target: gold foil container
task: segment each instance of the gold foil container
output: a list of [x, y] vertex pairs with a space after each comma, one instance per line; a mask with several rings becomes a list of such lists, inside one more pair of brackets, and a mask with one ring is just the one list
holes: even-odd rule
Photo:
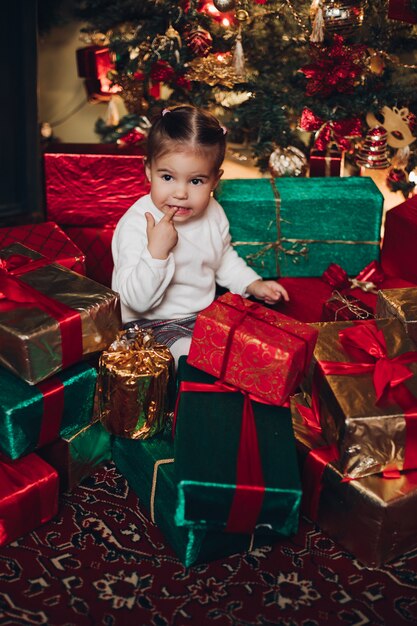
[[[79, 312], [81, 317], [82, 335], [82, 357], [90, 356], [105, 349], [112, 343], [121, 327], [119, 294], [92, 280], [74, 272], [58, 264], [52, 263], [44, 266], [17, 276], [18, 280], [29, 285], [43, 294]], [[0, 363], [30, 384], [36, 384], [62, 369], [62, 354], [61, 335], [58, 321], [34, 305], [20, 307], [17, 303], [15, 308], [0, 310]], [[7, 259], [13, 255], [23, 255], [29, 259], [43, 259], [42, 255], [20, 244], [13, 244], [0, 250], [0, 258]]]
[[[375, 568], [402, 555], [417, 546], [417, 471], [412, 470], [404, 473], [398, 478], [390, 479], [383, 478], [380, 474], [349, 481], [343, 481], [343, 475], [338, 468], [336, 463], [330, 463], [325, 467], [320, 485], [315, 485], [315, 489], [320, 489], [319, 503], [316, 522], [320, 528], [338, 543], [354, 555], [366, 567]], [[307, 426], [297, 408], [297, 404], [308, 405], [302, 393], [291, 398], [291, 411], [298, 452], [302, 463], [310, 451], [327, 444], [318, 434]], [[309, 498], [312, 494], [306, 493], [304, 497]]]
[[382, 290], [378, 291], [376, 310], [376, 314], [378, 318], [396, 318], [400, 320], [403, 325], [408, 336], [417, 344], [417, 287], [415, 288], [401, 288]]
[[169, 383], [174, 374], [174, 359], [168, 347], [155, 342], [151, 331], [142, 332], [136, 328], [127, 330], [120, 333], [117, 340], [100, 356], [97, 393], [99, 416], [104, 427], [113, 434], [123, 437], [143, 440], [152, 437], [164, 428], [168, 419]]
[[[357, 375], [329, 375], [320, 377], [319, 392], [320, 420], [324, 437], [329, 444], [336, 444], [340, 454], [339, 467], [346, 476], [356, 478], [392, 469], [402, 470], [404, 465], [406, 434], [406, 422], [402, 408], [396, 404], [377, 405], [372, 373]], [[311, 395], [313, 383], [313, 374], [318, 361], [352, 362], [352, 360], [342, 347], [339, 340], [339, 331], [354, 325], [352, 321], [312, 324], [319, 332], [312, 360], [309, 374], [302, 383], [302, 390]], [[399, 319], [378, 319], [373, 321], [384, 333], [388, 356], [392, 358], [406, 352], [415, 350], [414, 344], [406, 334]], [[417, 363], [413, 363], [406, 365], [415, 375], [403, 383], [416, 398], [417, 407]]]

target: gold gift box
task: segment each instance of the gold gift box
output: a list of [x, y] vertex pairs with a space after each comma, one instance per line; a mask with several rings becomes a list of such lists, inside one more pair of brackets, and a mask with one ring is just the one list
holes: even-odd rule
[[[98, 283], [55, 263], [49, 263], [41, 255], [20, 244], [14, 244], [0, 250], [0, 259], [6, 260], [12, 257], [28, 258], [27, 270], [16, 275], [16, 279], [23, 286], [27, 285], [46, 297], [75, 311], [81, 317], [82, 349], [81, 359], [106, 349], [114, 339], [121, 327], [119, 295], [115, 292]], [[0, 299], [0, 363], [30, 384], [37, 384], [63, 369], [63, 359], [62, 340], [59, 322], [35, 303], [23, 304], [7, 301]], [[45, 260], [44, 266], [33, 265], [34, 269], [30, 269], [30, 261], [35, 261]], [[14, 271], [5, 274], [14, 278]]]
[[[345, 475], [355, 478], [393, 469], [402, 470], [404, 466], [406, 442], [406, 420], [403, 409], [396, 403], [377, 404], [372, 372], [358, 375], [321, 375], [315, 383], [319, 399], [320, 421], [326, 441], [337, 446], [340, 454], [339, 467]], [[375, 324], [384, 334], [388, 356], [392, 358], [406, 352], [415, 350], [414, 344], [406, 334], [399, 319], [378, 319], [372, 321], [355, 322], [349, 321], [312, 324], [319, 332], [308, 377], [301, 384], [301, 389], [311, 395], [318, 361], [343, 362], [354, 362], [344, 350], [339, 339], [339, 331], [357, 324]], [[415, 407], [417, 411], [417, 362], [406, 364], [414, 376], [402, 383], [416, 399]]]
[[162, 430], [166, 426], [169, 416], [169, 404], [173, 393], [172, 388], [174, 381], [174, 359], [168, 347], [155, 341], [152, 331], [143, 332], [139, 327], [135, 326], [119, 333], [117, 339], [100, 355], [95, 410], [106, 430], [114, 435], [134, 439], [148, 439]]
[[417, 288], [401, 288], [381, 290], [378, 293], [376, 308], [376, 314], [378, 318], [396, 318], [400, 320], [404, 327], [406, 332], [413, 341], [417, 344]]
[[[321, 529], [350, 552], [367, 567], [375, 568], [402, 555], [417, 546], [417, 471], [412, 470], [401, 474], [399, 478], [383, 478], [381, 474], [364, 477], [356, 480], [346, 481], [337, 466], [337, 462], [326, 463], [323, 471], [316, 466], [319, 478], [311, 484], [311, 467], [309, 472], [310, 484], [308, 493], [304, 486], [303, 501], [303, 511], [308, 517], [312, 517]], [[294, 432], [300, 457], [304, 465], [310, 451], [314, 450], [316, 458], [320, 453], [320, 449], [327, 445], [319, 432], [310, 428], [299, 412], [298, 405], [305, 406], [309, 405], [302, 393], [291, 398], [291, 408]], [[313, 515], [306, 513], [313, 497], [318, 497], [318, 507]]]

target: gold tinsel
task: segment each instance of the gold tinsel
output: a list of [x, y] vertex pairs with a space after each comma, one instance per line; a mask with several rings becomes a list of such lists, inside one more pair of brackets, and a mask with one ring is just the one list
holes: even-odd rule
[[232, 88], [241, 81], [238, 76], [234, 68], [230, 63], [230, 59], [220, 58], [212, 54], [203, 58], [197, 57], [192, 60], [188, 65], [186, 76], [190, 81], [204, 82], [212, 87], [217, 85]]
[[142, 80], [137, 80], [130, 76], [126, 75], [122, 75], [117, 77], [116, 83], [122, 87], [121, 96], [127, 109], [130, 114], [142, 115], [147, 112], [149, 106], [144, 95], [144, 85]]

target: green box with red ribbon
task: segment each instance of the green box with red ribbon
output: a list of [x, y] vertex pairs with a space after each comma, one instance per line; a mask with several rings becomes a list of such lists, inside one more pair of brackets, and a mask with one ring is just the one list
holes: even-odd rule
[[[177, 484], [174, 463], [174, 444], [171, 431], [168, 427], [165, 431], [148, 440], [135, 440], [114, 436], [112, 444], [112, 456], [117, 469], [125, 476], [130, 486], [139, 497], [141, 508], [148, 511], [152, 522], [156, 524], [180, 560], [186, 567], [199, 563], [208, 562], [238, 553], [244, 553], [271, 543], [278, 537], [267, 533], [257, 534], [234, 534], [217, 531], [208, 531], [178, 527], [175, 522], [175, 514], [177, 499]], [[165, 547], [160, 548], [166, 554]]]
[[117, 293], [106, 287], [51, 261], [20, 244], [14, 244], [0, 250], [0, 363], [30, 384], [35, 384], [91, 355], [106, 349], [114, 339], [121, 326], [119, 297]]
[[16, 459], [55, 440], [67, 429], [73, 427], [80, 428], [92, 421], [94, 398], [97, 376], [97, 371], [92, 365], [80, 362], [36, 385], [30, 385], [4, 368], [0, 368], [0, 451], [12, 459]]
[[175, 416], [175, 466], [178, 483], [178, 504], [175, 518], [177, 525], [195, 529], [222, 530], [231, 533], [273, 532], [284, 537], [297, 532], [301, 490], [290, 411], [287, 407], [275, 406], [253, 400], [248, 393], [218, 382], [216, 378], [189, 365], [184, 357], [180, 357], [178, 369], [179, 392]]
[[326, 440], [337, 447], [340, 455], [338, 465], [343, 474], [353, 479], [377, 473], [417, 469], [417, 352], [413, 343], [398, 319], [375, 319], [373, 320], [337, 322], [313, 324], [319, 331], [309, 374], [302, 383], [303, 390], [312, 395], [316, 412]]
[[379, 258], [383, 204], [383, 195], [370, 177], [283, 177], [274, 179], [239, 179], [221, 180], [215, 192], [215, 197], [224, 208], [230, 223], [230, 231], [233, 244], [238, 253], [264, 278], [273, 278], [281, 276], [312, 277], [320, 276], [332, 261], [347, 269], [348, 276], [355, 276], [365, 265]]

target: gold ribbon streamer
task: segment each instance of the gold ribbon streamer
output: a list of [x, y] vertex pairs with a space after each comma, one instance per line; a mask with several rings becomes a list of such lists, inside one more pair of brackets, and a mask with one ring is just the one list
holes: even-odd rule
[[[273, 242], [261, 241], [234, 241], [232, 246], [252, 245], [259, 245], [264, 247], [254, 253], [246, 255], [246, 259], [250, 265], [264, 256], [270, 250], [283, 253], [284, 255], [293, 257], [293, 263], [298, 263], [301, 257], [307, 257], [309, 252], [308, 244], [317, 244], [317, 243], [333, 245], [335, 244], [352, 245], [379, 245], [380, 241], [364, 240], [350, 240], [328, 239], [287, 238], [282, 236], [281, 231], [281, 197], [274, 179], [271, 176], [270, 181], [275, 201], [275, 207], [277, 235], [277, 240]], [[276, 275], [280, 276], [281, 274], [278, 256], [276, 254]], [[292, 244], [291, 248], [284, 248], [283, 242]]]
[[355, 304], [338, 291], [334, 291], [331, 298], [329, 298], [327, 302], [338, 301], [336, 302], [341, 302], [344, 306], [340, 307], [335, 313], [335, 321], [338, 321], [338, 313], [342, 310], [346, 308], [360, 319], [368, 319], [376, 317], [371, 313], [365, 309], [360, 306]]
[[155, 498], [157, 482], [157, 476], [159, 467], [164, 464], [174, 463], [174, 458], [169, 458], [167, 459], [160, 459], [155, 462], [153, 472], [151, 491], [150, 498], [150, 515], [152, 523], [155, 524], [155, 511], [154, 507], [155, 503]]

